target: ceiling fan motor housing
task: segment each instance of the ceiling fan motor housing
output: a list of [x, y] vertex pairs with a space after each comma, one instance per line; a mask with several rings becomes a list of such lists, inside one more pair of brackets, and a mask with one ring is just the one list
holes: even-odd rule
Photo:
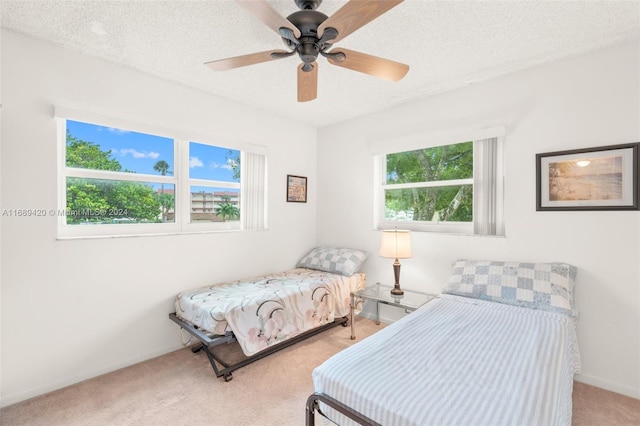
[[[316, 61], [321, 48], [318, 44], [319, 39], [317, 35], [317, 29], [328, 17], [322, 13], [314, 10], [303, 10], [292, 13], [287, 19], [299, 29], [302, 36], [298, 39], [299, 43], [295, 48], [298, 53], [301, 60], [306, 64], [310, 64]], [[291, 47], [292, 41], [284, 37], [282, 38], [286, 46]]]

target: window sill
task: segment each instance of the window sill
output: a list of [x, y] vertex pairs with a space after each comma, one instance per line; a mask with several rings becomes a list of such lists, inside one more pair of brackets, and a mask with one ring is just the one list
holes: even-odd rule
[[453, 223], [449, 222], [425, 223], [420, 223], [404, 221], [382, 221], [376, 228], [376, 230], [391, 229], [396, 228], [409, 230], [415, 232], [436, 233], [434, 234], [451, 235], [473, 237], [492, 237], [505, 238], [505, 235], [485, 235], [475, 234], [473, 231], [473, 225], [469, 223]]
[[266, 231], [269, 229], [267, 228], [259, 230], [225, 229], [207, 230], [198, 230], [178, 232], [165, 232], [143, 233], [101, 235], [89, 235], [67, 236], [57, 236], [55, 241], [91, 240], [96, 239], [123, 239], [128, 238], [151, 237], [185, 236], [226, 233], [241, 232], [255, 232]]

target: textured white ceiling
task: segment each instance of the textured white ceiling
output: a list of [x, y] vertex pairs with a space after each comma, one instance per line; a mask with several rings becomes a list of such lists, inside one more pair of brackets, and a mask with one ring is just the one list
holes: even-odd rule
[[[640, 1], [445, 1], [407, 0], [335, 45], [408, 64], [412, 68], [401, 82], [391, 82], [331, 65], [323, 58], [319, 58], [318, 99], [305, 103], [296, 102], [296, 68], [299, 62], [297, 56], [223, 72], [211, 71], [203, 62], [285, 47], [278, 35], [231, 0], [187, 1], [15, 1], [1, 0], [2, 27], [30, 36], [126, 65], [139, 70], [320, 127], [399, 104], [554, 60], [640, 37]], [[269, 0], [270, 4], [285, 17], [298, 10], [293, 0]], [[330, 16], [347, 0], [324, 0], [318, 10]]]

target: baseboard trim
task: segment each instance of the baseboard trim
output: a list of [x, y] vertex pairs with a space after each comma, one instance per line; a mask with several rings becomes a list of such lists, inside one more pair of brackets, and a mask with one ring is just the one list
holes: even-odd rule
[[586, 374], [577, 374], [574, 379], [579, 382], [606, 390], [636, 399], [640, 399], [640, 389], [618, 383], [613, 382]]
[[183, 348], [185, 346], [173, 344], [167, 347], [121, 361], [99, 369], [92, 370], [76, 376], [34, 388], [11, 395], [0, 394], [0, 409], [36, 397], [41, 396], [54, 391], [106, 374], [152, 359]]

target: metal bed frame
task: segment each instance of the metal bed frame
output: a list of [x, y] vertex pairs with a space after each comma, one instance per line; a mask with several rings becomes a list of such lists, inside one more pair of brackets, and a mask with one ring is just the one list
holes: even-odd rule
[[306, 426], [315, 426], [315, 413], [316, 411], [321, 415], [331, 421], [320, 409], [319, 403], [323, 403], [361, 425], [366, 426], [382, 426], [382, 425], [370, 419], [344, 404], [322, 393], [314, 393], [308, 397], [306, 405]]
[[300, 334], [275, 345], [269, 347], [234, 364], [230, 364], [226, 362], [213, 352], [213, 348], [224, 343], [229, 344], [237, 341], [235, 335], [230, 331], [222, 335], [209, 335], [200, 328], [177, 317], [176, 313], [170, 313], [169, 318], [201, 342], [195, 345], [191, 349], [194, 354], [201, 350], [206, 354], [217, 378], [223, 377], [226, 383], [232, 379], [232, 372], [251, 363], [256, 361], [315, 335], [339, 325], [347, 327], [348, 320], [347, 316], [336, 319], [332, 322], [304, 332]]

